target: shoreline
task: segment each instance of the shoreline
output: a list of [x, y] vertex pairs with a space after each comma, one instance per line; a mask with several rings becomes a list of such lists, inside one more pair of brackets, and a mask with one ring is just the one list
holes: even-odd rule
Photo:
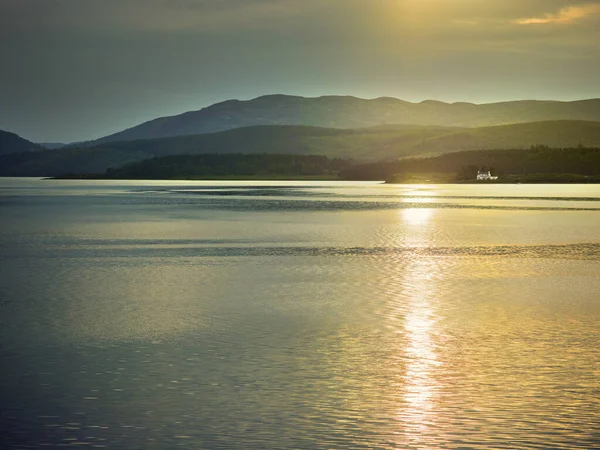
[[[44, 177], [43, 180], [100, 180], [115, 181], [119, 180], [132, 181], [138, 180], [159, 181], [353, 181], [351, 180], [342, 180], [335, 176], [303, 176], [299, 177], [285, 176], [224, 176], [202, 177], [184, 177], [162, 178], [116, 178], [93, 175], [65, 175], [67, 176]], [[384, 181], [382, 180], [369, 180], [372, 181]]]
[[315, 181], [366, 182], [378, 182], [382, 184], [393, 185], [421, 185], [425, 184], [442, 185], [507, 185], [530, 184], [600, 184], [600, 180], [523, 180], [519, 181], [513, 180], [479, 181], [474, 180], [460, 181], [413, 180], [409, 181], [373, 180], [364, 180], [342, 179], [335, 177], [311, 176], [301, 177], [264, 177], [260, 176], [252, 177], [232, 177], [228, 176], [218, 177], [192, 177], [170, 178], [110, 178], [98, 176], [58, 176], [56, 177], [42, 177], [42, 180], [92, 180], [96, 181], [100, 180], [113, 181]]

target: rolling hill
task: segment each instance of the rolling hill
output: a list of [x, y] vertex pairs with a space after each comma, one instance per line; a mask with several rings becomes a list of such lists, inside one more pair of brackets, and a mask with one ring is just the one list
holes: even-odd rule
[[42, 150], [46, 150], [41, 146], [29, 141], [13, 133], [1, 130], [0, 131], [0, 155], [5, 155], [13, 153], [28, 152], [34, 152]]
[[577, 120], [600, 121], [600, 99], [594, 99], [570, 102], [546, 101], [517, 101], [488, 104], [450, 103], [429, 100], [419, 103], [413, 103], [393, 98], [381, 98], [369, 100], [346, 96], [329, 96], [314, 98], [280, 95], [269, 95], [246, 101], [231, 100], [215, 104], [197, 111], [192, 111], [169, 117], [162, 117], [85, 144], [87, 146], [117, 141], [148, 139], [218, 132], [236, 128], [263, 125], [295, 125], [350, 129], [392, 124], [432, 125], [458, 127], [477, 127], [554, 120]]
[[600, 147], [600, 122], [572, 121], [552, 121], [469, 129], [433, 126], [385, 126], [351, 130], [288, 126], [265, 126], [241, 128], [218, 133], [184, 136], [180, 137], [107, 143], [88, 148], [65, 148], [33, 153], [24, 153], [0, 156], [0, 176], [58, 176], [70, 173], [103, 173], [108, 169], [155, 157], [190, 154], [266, 153], [271, 154], [322, 155], [331, 158], [352, 158], [363, 161], [371, 161], [429, 155], [475, 149], [529, 148], [534, 145], [545, 145], [552, 147]]

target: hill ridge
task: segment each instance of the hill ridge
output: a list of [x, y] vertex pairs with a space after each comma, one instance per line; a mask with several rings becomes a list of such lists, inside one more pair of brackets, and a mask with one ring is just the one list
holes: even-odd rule
[[203, 134], [256, 125], [301, 125], [345, 129], [394, 124], [475, 127], [553, 120], [577, 120], [600, 121], [600, 98], [569, 101], [535, 100], [525, 100], [479, 104], [463, 102], [450, 103], [434, 100], [427, 100], [415, 103], [391, 97], [366, 99], [350, 96], [331, 96], [307, 97], [279, 94], [269, 94], [246, 100], [230, 99], [196, 110], [174, 115], [155, 118], [138, 125], [83, 144], [89, 146], [116, 141]]
[[15, 133], [3, 130], [0, 130], [0, 155], [4, 155], [14, 153], [38, 151], [45, 150], [45, 148], [40, 145], [30, 141], [22, 137]]

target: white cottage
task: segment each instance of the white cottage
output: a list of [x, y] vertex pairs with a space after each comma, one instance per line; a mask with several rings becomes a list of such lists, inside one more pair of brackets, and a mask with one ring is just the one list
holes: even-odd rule
[[497, 180], [498, 178], [498, 176], [492, 176], [490, 171], [478, 171], [477, 178], [477, 180], [485, 180], [483, 181], [492, 180]]

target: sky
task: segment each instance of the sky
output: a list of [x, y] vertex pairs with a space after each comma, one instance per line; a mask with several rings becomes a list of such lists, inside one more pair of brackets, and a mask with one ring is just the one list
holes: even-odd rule
[[0, 129], [14, 132], [34, 142], [70, 142], [101, 137], [158, 117], [178, 114], [229, 99], [244, 100], [275, 93], [313, 97], [323, 95], [351, 95], [362, 98], [393, 97], [416, 102], [428, 99], [482, 103], [526, 99], [574, 100], [600, 97], [600, 1], [524, 0], [0, 0]]

